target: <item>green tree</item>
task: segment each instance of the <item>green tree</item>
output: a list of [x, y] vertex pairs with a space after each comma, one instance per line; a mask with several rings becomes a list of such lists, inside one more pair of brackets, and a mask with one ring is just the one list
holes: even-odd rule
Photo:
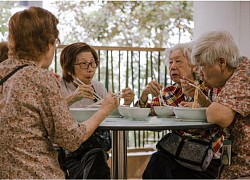
[[0, 41], [5, 41], [7, 40], [8, 30], [8, 21], [12, 14], [11, 13], [11, 9], [15, 7], [16, 6], [16, 2], [12, 1], [1, 1], [0, 4], [1, 13], [0, 14]]
[[[66, 44], [77, 41], [82, 41], [89, 42], [92, 44], [125, 46], [154, 47], [168, 47], [180, 42], [186, 37], [190, 40], [192, 35], [193, 13], [193, 6], [191, 1], [184, 1], [106, 1], [99, 3], [96, 1], [56, 1], [53, 6], [57, 8], [58, 17], [61, 25], [59, 26], [63, 43]], [[172, 40], [174, 36], [175, 38], [174, 43]]]

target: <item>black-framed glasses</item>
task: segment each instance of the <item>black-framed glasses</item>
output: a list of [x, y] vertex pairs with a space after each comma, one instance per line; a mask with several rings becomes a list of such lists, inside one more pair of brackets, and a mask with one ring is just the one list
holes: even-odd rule
[[81, 69], [88, 69], [90, 65], [92, 68], [96, 68], [97, 66], [96, 62], [92, 61], [93, 62], [82, 62], [74, 64], [75, 65], [79, 65]]

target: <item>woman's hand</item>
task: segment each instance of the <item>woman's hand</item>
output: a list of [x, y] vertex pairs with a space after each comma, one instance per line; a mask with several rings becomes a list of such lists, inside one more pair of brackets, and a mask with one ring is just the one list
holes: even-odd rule
[[93, 94], [94, 91], [91, 85], [79, 85], [75, 91], [73, 93], [66, 97], [66, 100], [69, 106], [78, 101], [84, 98], [94, 99]]
[[135, 94], [134, 93], [130, 88], [124, 88], [126, 89], [122, 89], [122, 96], [124, 99], [124, 105], [130, 105], [131, 103], [134, 99]]
[[119, 104], [118, 98], [114, 96], [116, 95], [113, 93], [108, 93], [106, 97], [104, 99], [101, 105], [101, 106], [100, 110], [101, 109], [107, 113], [107, 114], [117, 108]]
[[148, 101], [147, 100], [147, 98], [148, 94], [152, 94], [154, 96], [158, 96], [160, 93], [161, 88], [162, 90], [162, 85], [160, 84], [156, 81], [152, 80], [153, 81], [149, 82], [145, 89], [143, 91], [141, 96], [141, 100], [144, 102]]

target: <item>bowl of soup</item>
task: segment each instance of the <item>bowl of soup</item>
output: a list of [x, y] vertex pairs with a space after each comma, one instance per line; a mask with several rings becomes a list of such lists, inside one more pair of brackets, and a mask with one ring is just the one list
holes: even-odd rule
[[121, 116], [122, 116], [127, 119], [134, 120], [146, 120], [146, 119], [148, 116], [150, 112], [150, 108], [145, 108], [135, 107], [119, 106], [118, 109], [119, 112]]
[[88, 119], [100, 109], [98, 108], [70, 108], [70, 111], [76, 121], [77, 120], [78, 122], [82, 122]]
[[165, 117], [169, 117], [174, 115], [173, 108], [174, 107], [166, 106], [155, 106], [153, 107], [154, 111], [158, 117], [164, 118]]

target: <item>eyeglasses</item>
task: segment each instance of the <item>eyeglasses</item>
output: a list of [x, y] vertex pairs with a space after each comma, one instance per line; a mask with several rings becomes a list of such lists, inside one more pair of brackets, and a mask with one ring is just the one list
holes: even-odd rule
[[88, 69], [90, 65], [92, 68], [96, 68], [97, 66], [96, 62], [92, 61], [93, 62], [82, 62], [74, 64], [75, 65], [79, 65], [81, 69]]
[[58, 47], [60, 45], [60, 41], [59, 38], [56, 38], [54, 44], [55, 42], [55, 46]]

